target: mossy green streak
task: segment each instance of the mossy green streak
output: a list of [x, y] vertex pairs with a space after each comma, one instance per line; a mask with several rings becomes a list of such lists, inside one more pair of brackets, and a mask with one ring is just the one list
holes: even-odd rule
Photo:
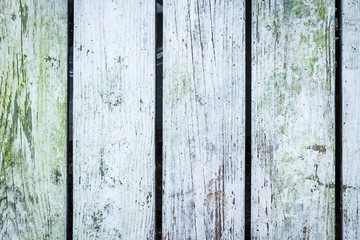
[[65, 221], [65, 182], [66, 146], [66, 65], [55, 68], [43, 60], [49, 55], [66, 63], [66, 56], [67, 42], [66, 1], [5, 0], [0, 2], [0, 164], [0, 233], [1, 239], [64, 239]]

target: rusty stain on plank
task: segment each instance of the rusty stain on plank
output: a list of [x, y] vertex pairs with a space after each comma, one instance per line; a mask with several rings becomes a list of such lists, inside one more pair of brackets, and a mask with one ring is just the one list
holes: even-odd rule
[[244, 142], [245, 82], [244, 1], [225, 1], [169, 0], [164, 2], [164, 164], [163, 231], [165, 239], [236, 239], [244, 237]]

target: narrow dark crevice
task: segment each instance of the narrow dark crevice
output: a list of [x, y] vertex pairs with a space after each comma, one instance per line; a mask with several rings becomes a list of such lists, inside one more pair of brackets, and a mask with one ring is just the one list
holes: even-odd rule
[[251, 73], [252, 57], [252, 53], [251, 49], [252, 45], [252, 1], [247, 0], [245, 3], [245, 222], [245, 239], [251, 239], [251, 96], [251, 86], [252, 78]]
[[163, 194], [162, 179], [163, 145], [162, 147], [163, 125], [162, 123], [163, 119], [163, 56], [163, 16], [162, 1], [158, 0], [156, 3], [156, 27], [155, 31], [156, 41], [156, 83], [155, 94], [156, 96], [155, 105], [155, 162], [156, 166], [155, 171], [155, 239], [162, 240], [162, 198]]
[[335, 239], [340, 240], [342, 239], [343, 227], [342, 195], [342, 13], [342, 0], [335, 0], [335, 17], [336, 21], [335, 36], [335, 59], [336, 63], [335, 68]]
[[70, 240], [73, 239], [73, 46], [74, 36], [73, 32], [74, 26], [74, 5], [73, 0], [68, 0], [68, 34], [67, 65], [67, 169], [67, 197], [66, 230], [66, 239]]

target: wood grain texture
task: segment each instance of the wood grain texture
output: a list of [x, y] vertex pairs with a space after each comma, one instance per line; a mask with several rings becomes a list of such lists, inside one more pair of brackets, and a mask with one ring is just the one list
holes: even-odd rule
[[0, 239], [64, 239], [65, 227], [66, 129], [66, 101], [67, 63], [67, 0], [1, 0], [0, 5], [0, 163]]
[[242, 239], [244, 234], [244, 131], [245, 80], [244, 23], [244, 1], [187, 0], [166, 0], [164, 5], [164, 142], [163, 187], [164, 191], [163, 202], [163, 233], [165, 239]]
[[134, 0], [136, 1], [119, 0], [109, 1], [75, 0], [74, 32], [75, 43], [74, 50], [74, 239], [152, 239], [154, 224], [154, 174], [155, 170], [154, 149], [155, 53], [155, 1]]
[[334, 0], [294, 0], [274, 1], [253, 1], [253, 22], [252, 119], [252, 239], [334, 239], [334, 132]]
[[360, 239], [360, 215], [359, 211], [360, 203], [360, 126], [360, 38], [360, 0], [345, 0], [343, 3], [343, 89], [343, 215], [343, 235], [344, 239]]

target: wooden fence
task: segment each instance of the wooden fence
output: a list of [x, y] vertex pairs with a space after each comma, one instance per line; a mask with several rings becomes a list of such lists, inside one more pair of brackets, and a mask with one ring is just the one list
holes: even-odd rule
[[360, 0], [254, 0], [165, 0], [161, 2], [142, 0], [0, 0], [0, 239], [296, 239], [360, 239]]

